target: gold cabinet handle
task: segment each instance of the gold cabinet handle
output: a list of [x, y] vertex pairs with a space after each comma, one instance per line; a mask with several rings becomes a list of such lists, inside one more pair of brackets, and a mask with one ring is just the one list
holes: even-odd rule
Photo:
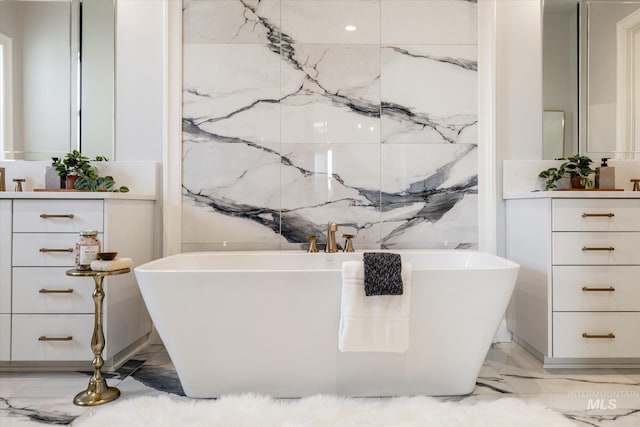
[[41, 336], [37, 339], [40, 341], [70, 341], [74, 338], [72, 336], [60, 337], [53, 337]]
[[44, 253], [53, 252], [66, 252], [71, 253], [73, 252], [73, 248], [40, 248], [39, 251]]
[[39, 290], [39, 293], [44, 294], [69, 294], [74, 292], [74, 289], [58, 290], [52, 290], [43, 288]]
[[610, 333], [602, 335], [594, 334], [582, 333], [582, 337], [584, 338], [603, 339], [611, 339], [615, 338], [615, 335], [612, 333]]
[[587, 292], [603, 292], [603, 291], [607, 292], [611, 292], [615, 291], [615, 287], [611, 286], [607, 288], [593, 288], [585, 286], [583, 286], [582, 289], [582, 291]]
[[40, 217], [44, 219], [53, 218], [67, 218], [72, 219], [74, 218], [74, 214], [50, 214], [42, 213], [44, 214], [40, 214]]
[[615, 248], [611, 246], [607, 247], [588, 247], [584, 246], [583, 248], [582, 246], [582, 251], [614, 251], [615, 249]]
[[583, 213], [582, 216], [583, 218], [590, 217], [606, 217], [610, 218], [615, 216], [614, 213], [608, 212], [610, 213]]

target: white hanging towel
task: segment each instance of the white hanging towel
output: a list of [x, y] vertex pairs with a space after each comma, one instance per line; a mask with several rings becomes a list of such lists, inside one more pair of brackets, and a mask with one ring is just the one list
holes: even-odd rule
[[342, 279], [341, 310], [339, 328], [339, 349], [343, 352], [389, 352], [404, 353], [409, 347], [409, 322], [411, 295], [411, 263], [402, 262], [403, 295], [384, 295], [366, 296], [364, 286], [364, 263], [360, 261], [347, 261], [342, 263]]

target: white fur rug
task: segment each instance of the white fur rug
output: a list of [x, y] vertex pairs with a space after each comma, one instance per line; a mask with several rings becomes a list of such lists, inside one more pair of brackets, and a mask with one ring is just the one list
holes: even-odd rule
[[114, 402], [91, 410], [76, 420], [72, 425], [82, 427], [114, 426], [157, 427], [209, 427], [213, 426], [236, 427], [252, 426], [269, 427], [363, 426], [424, 427], [565, 427], [576, 426], [562, 415], [537, 404], [514, 398], [503, 398], [491, 401], [483, 401], [473, 404], [443, 402], [427, 397], [404, 397], [388, 399], [368, 399], [344, 398], [322, 395], [298, 399], [278, 400], [259, 395], [248, 394], [225, 396], [216, 400], [198, 400], [165, 396], [132, 398]]

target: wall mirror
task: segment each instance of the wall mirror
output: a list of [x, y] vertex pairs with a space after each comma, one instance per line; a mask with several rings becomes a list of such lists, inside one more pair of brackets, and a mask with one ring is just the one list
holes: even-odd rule
[[114, 135], [115, 0], [2, 0], [0, 4], [0, 160], [47, 160], [77, 148], [90, 157], [101, 154], [113, 159]]
[[543, 159], [556, 159], [564, 156], [565, 118], [565, 111], [547, 111], [546, 109], [543, 113]]
[[584, 134], [581, 140], [581, 148], [594, 157], [609, 155], [616, 158], [635, 158], [640, 149], [640, 130], [638, 126], [640, 118], [640, 88], [638, 79], [640, 75], [640, 0], [582, 0], [581, 9], [581, 38], [586, 40], [581, 49], [582, 62], [581, 71], [584, 82], [583, 125]]
[[578, 120], [579, 116], [578, 92], [579, 88], [578, 71], [578, 19], [579, 5], [578, 0], [543, 0], [543, 104], [544, 108], [543, 121], [543, 159], [553, 159], [574, 154], [578, 151]]
[[[640, 152], [640, 0], [543, 0], [543, 103], [545, 111], [563, 111], [565, 117], [564, 140], [562, 150], [563, 157], [579, 152], [596, 159], [601, 157], [626, 158], [636, 158]], [[543, 158], [548, 159], [558, 152], [557, 142], [545, 140]], [[556, 125], [551, 115], [544, 114], [544, 135], [552, 135], [548, 128]]]

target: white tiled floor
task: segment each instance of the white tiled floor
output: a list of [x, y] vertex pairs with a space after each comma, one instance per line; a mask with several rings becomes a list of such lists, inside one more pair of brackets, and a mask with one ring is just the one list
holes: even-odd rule
[[[553, 409], [563, 413], [579, 426], [640, 426], [640, 370], [607, 369], [599, 370], [543, 370], [542, 364], [515, 343], [501, 343], [493, 346], [489, 352], [472, 395], [442, 398], [446, 400], [479, 400], [494, 399], [506, 396], [538, 401]], [[0, 423], [2, 427], [21, 426], [40, 426], [44, 424], [65, 425], [88, 409], [75, 406], [71, 403], [74, 395], [86, 387], [90, 373], [28, 373], [6, 372], [0, 374]], [[109, 385], [118, 387], [122, 393], [121, 399], [169, 392], [181, 394], [181, 388], [170, 360], [163, 346], [154, 344], [141, 352], [115, 374], [107, 376]]]

